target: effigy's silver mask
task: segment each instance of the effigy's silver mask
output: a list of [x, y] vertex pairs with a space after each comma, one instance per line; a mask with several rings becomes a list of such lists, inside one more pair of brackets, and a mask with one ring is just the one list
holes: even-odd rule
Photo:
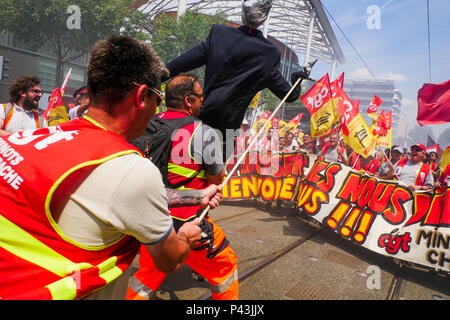
[[263, 24], [266, 20], [269, 14], [270, 10], [272, 6], [272, 0], [243, 0], [242, 5], [242, 21], [244, 25], [250, 26], [254, 28], [257, 28]]

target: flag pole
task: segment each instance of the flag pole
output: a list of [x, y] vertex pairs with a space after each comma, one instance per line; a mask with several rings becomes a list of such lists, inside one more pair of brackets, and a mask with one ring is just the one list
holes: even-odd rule
[[72, 71], [72, 68], [70, 68], [66, 76], [62, 86], [61, 89], [61, 96], [63, 96], [65, 89], [69, 79], [70, 75]]

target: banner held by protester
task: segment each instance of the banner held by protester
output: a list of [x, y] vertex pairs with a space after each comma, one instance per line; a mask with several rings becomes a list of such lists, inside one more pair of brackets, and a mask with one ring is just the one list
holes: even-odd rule
[[266, 201], [284, 200], [283, 203], [297, 207], [308, 216], [326, 225], [344, 238], [375, 252], [387, 256], [450, 272], [450, 209], [444, 205], [450, 196], [450, 186], [445, 186], [433, 192], [411, 192], [403, 182], [383, 180], [362, 173], [340, 163], [325, 160], [308, 153], [298, 152], [281, 154], [257, 153], [247, 159], [258, 159], [253, 163], [243, 162], [235, 173], [224, 186], [223, 195], [225, 200], [247, 200], [256, 199]]

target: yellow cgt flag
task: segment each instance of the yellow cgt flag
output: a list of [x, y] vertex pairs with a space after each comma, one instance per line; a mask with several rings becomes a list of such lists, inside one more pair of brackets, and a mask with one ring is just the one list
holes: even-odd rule
[[60, 88], [55, 88], [53, 91], [49, 101], [49, 104], [47, 108], [44, 112], [44, 118], [46, 118], [48, 126], [54, 126], [64, 122], [69, 121], [69, 117], [61, 95], [61, 91]]
[[354, 103], [349, 99], [346, 93], [341, 89], [339, 89], [339, 102], [337, 110], [341, 116], [340, 120], [344, 141], [357, 153], [366, 158], [370, 156], [374, 150], [377, 142], [374, 136], [368, 126], [359, 112], [359, 99]]
[[387, 135], [381, 135], [377, 137], [377, 145], [381, 147], [387, 148], [391, 148], [392, 144], [392, 128], [391, 128], [387, 130]]
[[307, 108], [311, 115], [311, 137], [320, 137], [329, 134], [333, 128], [333, 124], [337, 122], [337, 118], [335, 114], [335, 109], [328, 74], [326, 74], [311, 87], [305, 94], [300, 97], [300, 99]]
[[446, 166], [450, 164], [450, 146], [448, 146], [443, 152], [442, 157], [441, 155], [440, 170], [440, 174], [442, 175], [446, 168]]

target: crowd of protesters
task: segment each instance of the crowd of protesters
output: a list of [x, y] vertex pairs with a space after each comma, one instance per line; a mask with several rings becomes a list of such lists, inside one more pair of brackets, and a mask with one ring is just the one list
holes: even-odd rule
[[285, 130], [270, 126], [266, 129], [261, 126], [256, 130], [265, 130], [258, 137], [254, 129], [250, 128], [248, 121], [244, 120], [241, 126], [239, 135], [236, 141], [235, 157], [243, 153], [256, 137], [257, 141], [250, 150], [259, 151], [270, 151], [274, 153], [283, 153], [303, 151], [317, 155], [331, 161], [340, 162], [354, 169], [379, 178], [390, 180], [398, 180], [407, 184], [412, 191], [421, 190], [430, 190], [438, 188], [443, 185], [448, 177], [448, 168], [441, 173], [440, 160], [440, 154], [434, 149], [429, 150], [423, 144], [417, 143], [407, 148], [395, 145], [390, 148], [377, 147], [370, 157], [365, 158], [357, 153], [340, 136], [337, 129], [326, 137], [312, 138], [309, 132], [303, 132], [296, 128], [292, 128]]

